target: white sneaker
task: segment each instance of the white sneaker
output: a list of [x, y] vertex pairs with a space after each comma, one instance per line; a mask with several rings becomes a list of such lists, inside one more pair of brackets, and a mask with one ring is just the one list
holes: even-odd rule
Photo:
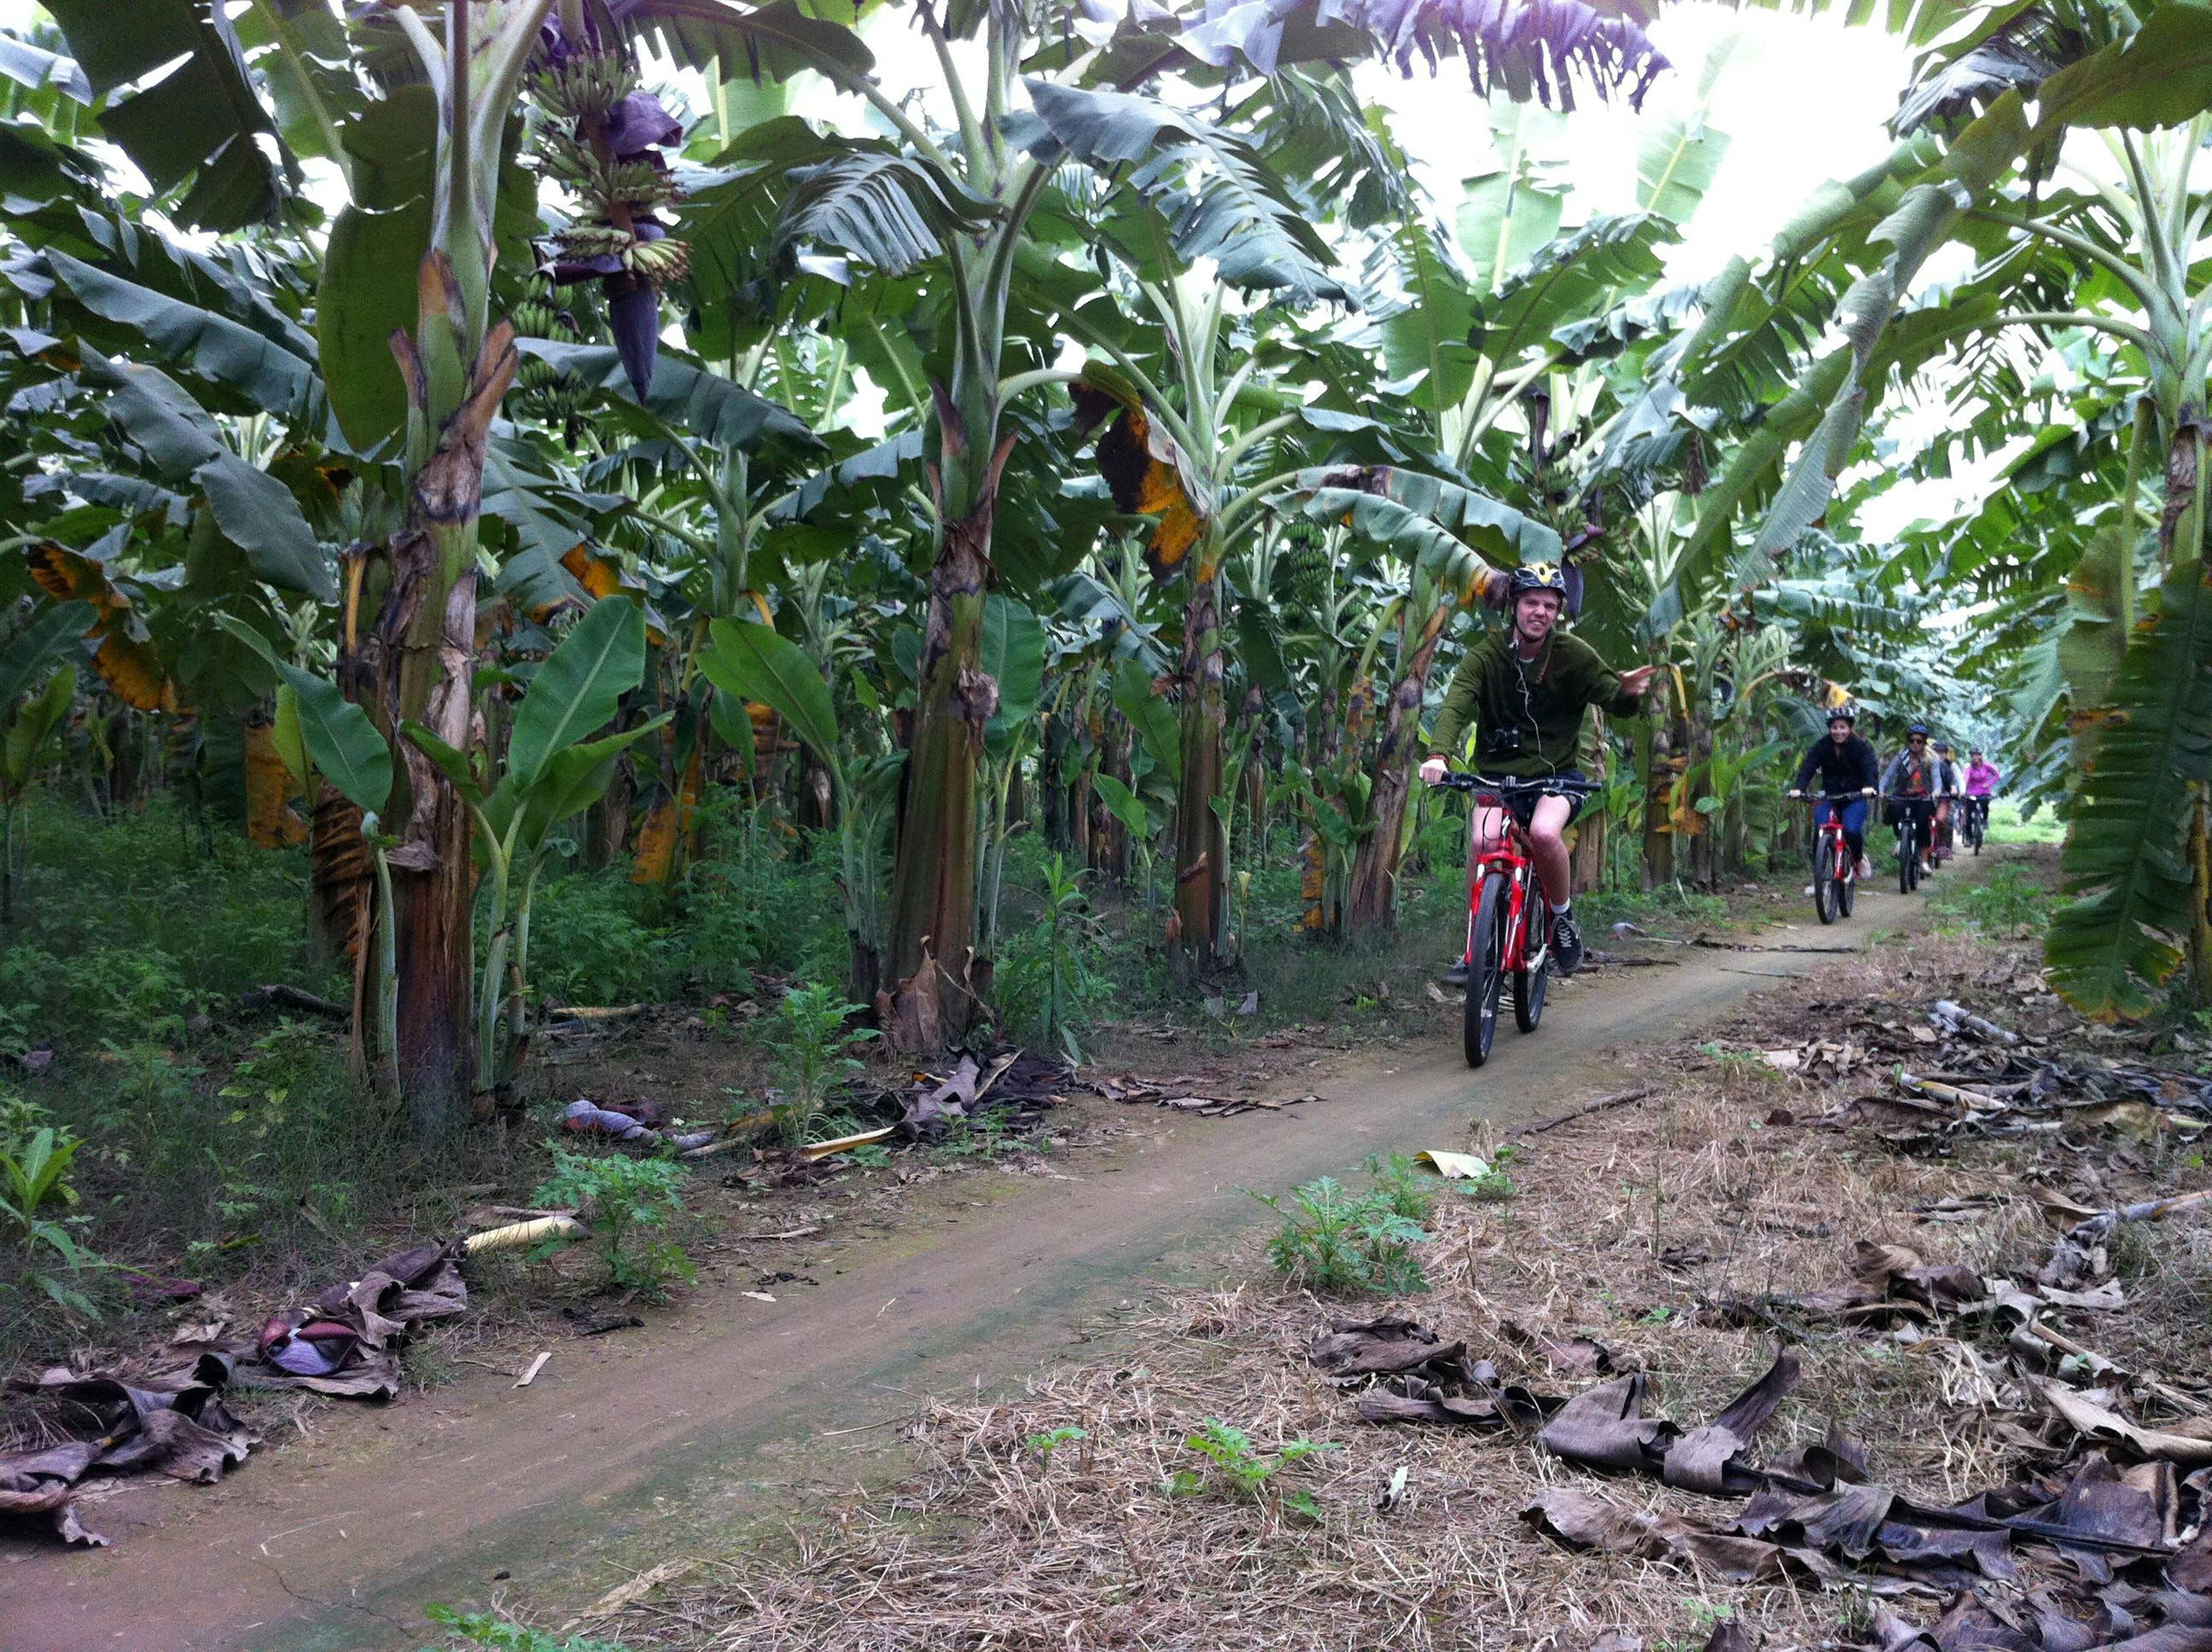
[[1803, 892], [1808, 897], [1814, 895], [1816, 891], [1816, 885], [1808, 883]]
[[1869, 858], [1863, 855], [1858, 860], [1856, 873], [1856, 878], [1860, 879], [1870, 879], [1874, 875], [1874, 870]]

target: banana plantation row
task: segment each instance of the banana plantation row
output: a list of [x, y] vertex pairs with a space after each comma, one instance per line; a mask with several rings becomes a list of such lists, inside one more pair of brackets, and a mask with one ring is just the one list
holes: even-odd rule
[[[1210, 6], [735, 4], [732, 0], [496, 0], [342, 8], [323, 0], [44, 0], [47, 20], [0, 40], [7, 246], [0, 272], [0, 585], [9, 900], [21, 877], [21, 803], [36, 785], [111, 811], [169, 786], [271, 842], [309, 841], [318, 933], [352, 968], [357, 1069], [435, 1121], [510, 1089], [530, 1030], [532, 900], [550, 866], [598, 865], [682, 896], [706, 800], [729, 793], [837, 855], [855, 997], [908, 1049], [956, 1038], [989, 1005], [1006, 841], [1027, 829], [1158, 902], [1164, 941], [1194, 979], [1232, 968], [1254, 857], [1296, 846], [1317, 941], [1388, 927], [1435, 692], [1516, 565], [1565, 562], [1583, 635], [1613, 661], [1661, 665], [1645, 719], [1584, 734], [1602, 793], [1577, 846], [1583, 876], [1705, 882], [1789, 850], [1784, 766], [1835, 698], [2010, 748], [2025, 792], [2066, 819], [2068, 889], [2047, 959], [2063, 991], [2096, 1013], [2147, 1013], [2177, 979], [2211, 999], [2204, 791], [2212, 757], [2212, 600], [2203, 580], [2205, 138], [2212, 31], [2195, 3], [1984, 9], [1954, 0], [1849, 8], [1922, 47], [1881, 164], [1805, 190], [1779, 234], [1698, 282], [1671, 281], [1668, 260], [1729, 150], [1704, 113], [1731, 58], [1668, 64], [1639, 0], [1243, 0]], [[1456, 202], [1436, 201], [1355, 76], [1367, 62], [1457, 76], [1486, 157]], [[1632, 210], [1594, 214], [1560, 179], [1577, 99], [1642, 101], [1657, 88], [1669, 112], [1638, 123]], [[1900, 482], [1960, 476], [1956, 513], [1870, 544], [1856, 514]], [[909, 96], [874, 55], [886, 43], [928, 66]]]

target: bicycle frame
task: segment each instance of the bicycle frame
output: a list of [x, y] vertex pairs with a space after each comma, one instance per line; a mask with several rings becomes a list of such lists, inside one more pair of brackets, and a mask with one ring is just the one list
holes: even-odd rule
[[1475, 793], [1470, 829], [1474, 830], [1484, 809], [1492, 810], [1503, 818], [1498, 847], [1472, 861], [1468, 882], [1468, 931], [1463, 961], [1472, 966], [1474, 928], [1484, 882], [1493, 872], [1505, 876], [1507, 896], [1506, 928], [1501, 948], [1501, 969], [1508, 973], [1522, 973], [1528, 968], [1528, 890], [1534, 880], [1534, 866], [1519, 820], [1495, 793]]

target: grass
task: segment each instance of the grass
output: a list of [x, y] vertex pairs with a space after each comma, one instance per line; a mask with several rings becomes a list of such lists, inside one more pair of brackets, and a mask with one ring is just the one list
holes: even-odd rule
[[2064, 828], [2050, 809], [2039, 810], [2032, 817], [2024, 815], [2016, 801], [2001, 797], [1992, 801], [1985, 836], [1988, 845], [2027, 844], [2057, 846], [2063, 841]]
[[[1652, 1483], [1583, 1475], [1510, 1433], [1366, 1425], [1305, 1358], [1314, 1334], [1349, 1310], [1265, 1266], [1284, 1245], [1280, 1233], [1246, 1243], [1217, 1284], [1156, 1297], [1092, 1362], [1048, 1368], [1008, 1394], [927, 1405], [914, 1430], [912, 1472], [892, 1492], [862, 1496], [774, 1547], [708, 1557], [680, 1595], [617, 1621], [679, 1647], [1042, 1644], [1136, 1644], [1160, 1649], [1586, 1645], [1614, 1631], [1656, 1645], [1698, 1647], [1723, 1617], [1740, 1617], [1765, 1644], [1830, 1644], [1864, 1621], [1864, 1593], [1735, 1585], [1659, 1564], [1569, 1553], [1534, 1536], [1518, 1510], [1561, 1483], [1637, 1508], [1717, 1513]], [[1700, 1302], [1806, 1289], [1844, 1277], [1857, 1239], [1908, 1242], [1927, 1260], [2024, 1277], [2050, 1238], [2024, 1189], [2036, 1181], [2075, 1186], [2083, 1162], [2055, 1139], [1962, 1139], [1945, 1155], [1906, 1156], [1870, 1137], [1773, 1125], [1774, 1109], [1820, 1110], [1816, 1085], [1724, 1054], [1786, 1042], [1818, 1023], [1802, 984], [1774, 993], [1703, 1052], [1692, 1043], [1655, 1065], [1658, 1093], [1632, 1113], [1595, 1114], [1522, 1145], [1514, 1169], [1525, 1184], [1509, 1206], [1442, 1196], [1380, 1160], [1374, 1192], [1303, 1189], [1331, 1210], [1360, 1199], [1427, 1229], [1419, 1321], [1541, 1394], [1573, 1393], [1591, 1380], [1499, 1328], [1508, 1319], [1545, 1339], [1590, 1337], [1659, 1382], [1651, 1409], [1688, 1427], [1709, 1418], [1772, 1357], [1771, 1336], [1698, 1315]], [[1763, 1460], [1823, 1435], [1831, 1419], [1871, 1445], [1875, 1477], [1926, 1503], [1947, 1503], [2048, 1466], [2004, 1408], [1959, 1402], [1978, 1359], [2002, 1361], [2004, 1328], [1966, 1318], [1913, 1344], [1820, 1326], [1802, 1340], [1806, 1379], [1759, 1443]], [[2171, 1368], [2173, 1348], [2198, 1345], [2212, 1321], [2212, 1238], [2201, 1223], [2135, 1227], [2114, 1252], [2130, 1312], [2099, 1317], [2078, 1333], [2126, 1369]], [[2009, 980], [2033, 960], [2015, 944], [1978, 931], [1917, 939], [1911, 957], [1842, 960], [1825, 969], [1819, 991], [1875, 1015], [1914, 1019], [1932, 990], [1972, 999], [1978, 976]], [[1321, 1440], [1341, 1449], [1300, 1453], [1296, 1483], [1311, 1509], [1294, 1512], [1266, 1491], [1291, 1446]], [[2101, 1201], [2159, 1181], [2122, 1154], [2096, 1165]], [[1970, 1193], [1994, 1200], [1962, 1220], [1916, 1223], [1911, 1211]], [[1896, 1601], [1895, 1609], [1924, 1620], [1936, 1603]]]
[[[517, 1201], [552, 1167], [533, 1130], [510, 1142], [483, 1130], [423, 1141], [389, 1107], [352, 1089], [342, 1022], [238, 1010], [249, 988], [283, 982], [343, 1003], [344, 975], [310, 949], [306, 852], [253, 848], [224, 821], [199, 818], [160, 795], [142, 811], [101, 818], [41, 797], [28, 810], [30, 872], [18, 920], [0, 940], [0, 1059], [34, 1057], [12, 1095], [0, 1095], [0, 1151], [19, 1158], [42, 1127], [79, 1143], [69, 1171], [76, 1202], [47, 1216], [65, 1240], [112, 1266], [68, 1270], [47, 1231], [36, 1248], [0, 1242], [0, 1370], [61, 1353], [89, 1336], [127, 1345], [178, 1286], [279, 1297], [350, 1275], [367, 1257], [458, 1225], [465, 1206], [492, 1192]], [[804, 841], [743, 832], [710, 809], [704, 859], [671, 891], [630, 884], [620, 868], [565, 873], [542, 890], [536, 911], [537, 991], [568, 1003], [668, 1002], [750, 988], [757, 973], [842, 972], [845, 944], [832, 867]], [[532, 1072], [540, 1088], [565, 1081], [558, 1068]], [[55, 1284], [83, 1307], [61, 1306]]]

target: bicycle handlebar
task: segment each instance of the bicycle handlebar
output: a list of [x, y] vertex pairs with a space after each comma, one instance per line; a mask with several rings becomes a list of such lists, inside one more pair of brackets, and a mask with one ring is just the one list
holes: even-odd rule
[[1601, 789], [1595, 782], [1558, 777], [1510, 777], [1486, 778], [1478, 774], [1448, 773], [1431, 783], [1448, 790], [1468, 792], [1491, 792], [1503, 795], [1534, 793], [1560, 795], [1589, 795]]
[[1796, 800], [1809, 802], [1845, 803], [1862, 801], [1877, 794], [1863, 789], [1841, 793], [1799, 793], [1796, 794]]

